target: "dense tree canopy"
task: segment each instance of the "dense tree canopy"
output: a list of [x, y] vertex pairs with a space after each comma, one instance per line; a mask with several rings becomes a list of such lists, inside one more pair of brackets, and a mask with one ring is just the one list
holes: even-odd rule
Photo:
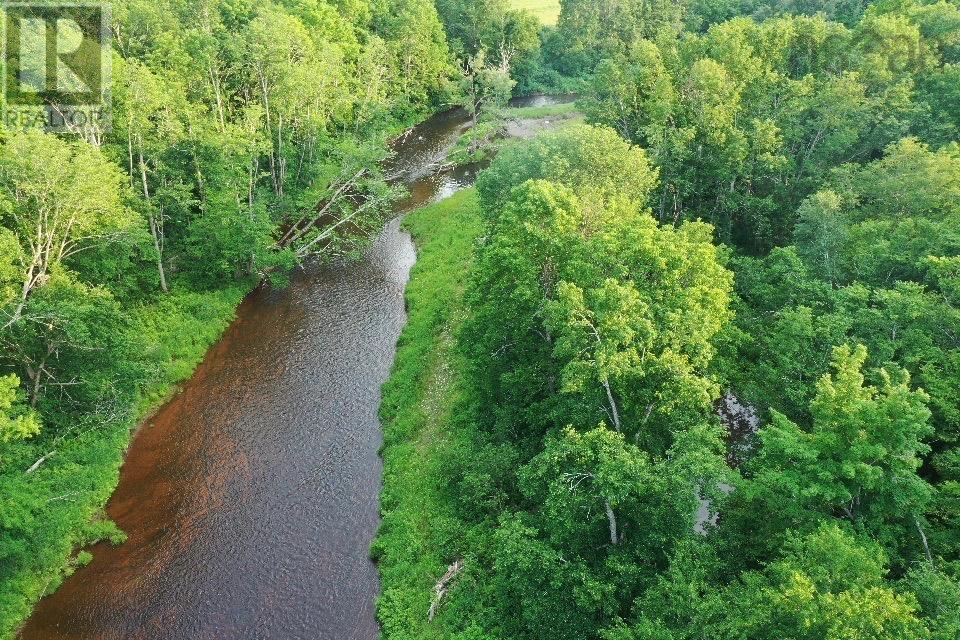
[[[872, 8], [853, 29], [816, 17], [790, 16], [758, 23], [743, 18], [716, 25], [704, 34], [681, 39], [627, 40], [628, 48], [600, 62], [584, 107], [589, 119], [615, 127], [622, 136], [650, 150], [663, 178], [659, 201], [654, 206], [660, 221], [702, 218], [716, 225], [720, 239], [756, 253], [790, 242], [797, 206], [841, 163], [869, 161], [902, 137], [911, 134], [931, 143], [944, 140], [939, 131], [957, 121], [956, 107], [940, 108], [944, 98], [919, 89], [954, 63], [954, 39], [960, 8], [944, 3], [926, 7], [906, 7], [887, 14]], [[933, 109], [938, 113], [935, 126], [928, 115]], [[924, 30], [939, 34], [924, 38]]]
[[[463, 638], [602, 638], [606, 640], [733, 638], [953, 638], [958, 631], [960, 488], [960, 356], [957, 352], [958, 176], [956, 75], [960, 14], [956, 2], [697, 2], [668, 4], [564, 1], [557, 29], [544, 31], [543, 62], [554, 72], [578, 77], [586, 88], [578, 104], [587, 121], [503, 150], [477, 182], [484, 231], [479, 239], [458, 338], [465, 399], [449, 428], [467, 433], [468, 448], [445, 463], [463, 540], [446, 543], [445, 552], [473, 564], [440, 617], [444, 633]], [[722, 393], [755, 407], [757, 424], [718, 423], [712, 407]]]
[[[467, 298], [471, 311], [458, 338], [468, 362], [475, 417], [494, 451], [513, 448], [520, 461], [515, 501], [504, 513], [488, 513], [500, 521], [490, 551], [496, 593], [511, 613], [503, 615], [503, 635], [514, 637], [582, 638], [590, 636], [608, 617], [627, 612], [631, 594], [638, 595], [668, 563], [672, 548], [695, 536], [700, 496], [717, 494], [726, 477], [719, 431], [710, 410], [720, 390], [711, 368], [717, 335], [730, 319], [731, 276], [706, 224], [691, 221], [676, 228], [658, 225], [647, 203], [658, 179], [645, 154], [607, 129], [574, 125], [503, 152], [482, 177], [478, 187], [488, 234], [480, 247]], [[483, 472], [485, 461], [462, 471], [472, 495], [495, 493], [498, 481]], [[489, 477], [487, 488], [475, 484], [480, 477]]]
[[[261, 281], [282, 286], [291, 268], [309, 261], [356, 256], [381, 227], [399, 193], [385, 172], [389, 140], [429, 113], [457, 105], [474, 131], [498, 120], [511, 94], [578, 90], [581, 121], [503, 148], [477, 180], [478, 215], [445, 251], [473, 245], [469, 273], [446, 274], [456, 321], [442, 337], [457, 402], [437, 408], [444, 384], [410, 414], [431, 416], [441, 455], [424, 450], [434, 506], [389, 526], [439, 530], [437, 576], [417, 569], [413, 597], [386, 583], [382, 613], [432, 600], [426, 631], [388, 623], [384, 633], [405, 638], [614, 640], [791, 639], [955, 640], [960, 630], [960, 7], [955, 0], [689, 0], [563, 0], [556, 27], [541, 26], [522, 3], [503, 0], [121, 0], [113, 5], [113, 126], [62, 132], [0, 130], [0, 637], [12, 634], [35, 602], [83, 561], [76, 546], [124, 536], [103, 515], [132, 426], [186, 375], [227, 324], [244, 293]], [[752, 408], [745, 426], [716, 411], [740, 402]]]
[[[517, 433], [522, 425], [594, 424], [601, 421], [660, 452], [669, 446], [671, 430], [707, 410], [720, 391], [708, 371], [713, 352], [711, 341], [727, 321], [731, 278], [710, 238], [710, 228], [695, 222], [676, 228], [658, 226], [645, 205], [656, 178], [643, 152], [621, 141], [609, 130], [576, 125], [504, 153], [485, 174], [478, 185], [490, 232], [480, 254], [469, 298], [476, 308], [461, 337], [476, 368], [477, 388], [497, 410], [498, 421]], [[630, 171], [628, 181], [615, 180], [623, 169]]]

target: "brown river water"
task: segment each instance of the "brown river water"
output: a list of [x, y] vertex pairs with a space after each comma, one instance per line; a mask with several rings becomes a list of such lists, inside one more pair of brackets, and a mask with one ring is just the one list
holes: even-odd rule
[[[380, 389], [390, 370], [399, 334], [405, 322], [404, 290], [415, 256], [413, 244], [395, 217], [361, 260], [316, 267], [297, 275], [286, 290], [256, 289], [239, 307], [236, 319], [181, 391], [142, 426], [133, 440], [107, 513], [130, 536], [126, 544], [93, 546], [94, 561], [71, 576], [54, 595], [42, 600], [20, 634], [25, 640], [78, 639], [370, 640], [379, 636], [374, 607], [380, 582], [367, 552], [377, 529], [382, 466], [378, 453], [382, 438], [378, 416]], [[409, 188], [411, 196], [397, 206], [397, 214], [443, 198], [472, 183], [476, 168], [446, 171], [437, 168], [468, 123], [464, 111], [454, 110], [432, 117], [395, 144], [396, 157], [389, 168]], [[552, 97], [525, 98], [518, 106], [551, 104]]]

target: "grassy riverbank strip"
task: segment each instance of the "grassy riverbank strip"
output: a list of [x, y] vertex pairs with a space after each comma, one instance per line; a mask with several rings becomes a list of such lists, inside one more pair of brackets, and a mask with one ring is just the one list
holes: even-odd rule
[[446, 200], [410, 213], [403, 224], [416, 241], [418, 258], [406, 290], [409, 319], [399, 341], [393, 372], [384, 387], [381, 411], [384, 433], [384, 486], [381, 498], [382, 524], [372, 552], [379, 565], [382, 587], [378, 610], [384, 639], [445, 637], [442, 619], [428, 624], [428, 612], [434, 587], [452, 561], [463, 531], [453, 512], [454, 501], [442, 465], [451, 452], [458, 452], [470, 447], [467, 431], [458, 427], [455, 408], [463, 394], [457, 374], [458, 358], [453, 337], [465, 314], [463, 296], [473, 259], [473, 248], [481, 229], [476, 193], [470, 188]]
[[[53, 592], [76, 568], [92, 560], [91, 553], [77, 549], [105, 539], [119, 544], [126, 536], [105, 516], [104, 509], [117, 485], [125, 454], [138, 425], [175, 394], [180, 384], [189, 379], [211, 346], [216, 343], [235, 317], [236, 309], [256, 283], [251, 280], [209, 291], [175, 290], [161, 299], [129, 310], [126, 331], [139, 337], [139, 344], [149, 345], [146, 353], [130, 354], [130, 359], [113, 363], [117, 377], [133, 371], [141, 381], [134, 395], [116, 398], [115, 407], [101, 415], [87, 416], [67, 433], [11, 444], [4, 453], [9, 476], [2, 478], [4, 487], [20, 482], [25, 491], [8, 493], [20, 500], [21, 521], [3, 523], [9, 540], [18, 537], [23, 544], [6, 549], [0, 544], [0, 561], [6, 562], [4, 588], [0, 596], [0, 638], [12, 637], [39, 598]], [[15, 536], [18, 529], [30, 532]]]

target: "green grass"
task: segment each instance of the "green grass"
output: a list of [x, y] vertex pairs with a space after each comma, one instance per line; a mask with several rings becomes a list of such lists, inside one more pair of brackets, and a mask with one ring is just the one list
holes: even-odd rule
[[536, 107], [504, 108], [487, 115], [474, 127], [465, 132], [448, 155], [447, 160], [451, 165], [462, 165], [476, 163], [492, 158], [506, 142], [507, 131], [506, 122], [512, 120], [542, 119], [567, 120], [580, 116], [574, 102]]
[[511, 5], [517, 9], [524, 9], [528, 10], [538, 17], [543, 25], [556, 25], [560, 12], [560, 0], [512, 0]]
[[572, 102], [558, 104], [534, 107], [524, 107], [508, 108], [503, 110], [503, 117], [507, 119], [528, 119], [558, 117], [574, 117], [577, 113], [576, 104]]
[[463, 293], [472, 263], [473, 245], [481, 232], [476, 193], [470, 188], [443, 202], [410, 213], [404, 223], [417, 243], [418, 259], [406, 290], [409, 314], [408, 323], [400, 337], [393, 373], [383, 388], [381, 411], [384, 433], [384, 486], [381, 498], [382, 524], [371, 553], [378, 562], [383, 587], [377, 610], [384, 639], [447, 638], [443, 617], [428, 625], [427, 618], [432, 589], [454, 558], [463, 527], [453, 514], [454, 501], [442, 468], [450, 453], [470, 446], [467, 435], [457, 428], [453, 410], [462, 394], [456, 374], [459, 369], [453, 336], [464, 316]]

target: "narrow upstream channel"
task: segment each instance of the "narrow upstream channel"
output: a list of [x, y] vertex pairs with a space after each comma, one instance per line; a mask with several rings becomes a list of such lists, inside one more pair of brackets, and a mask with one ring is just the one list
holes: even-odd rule
[[[228, 639], [371, 640], [380, 635], [374, 614], [379, 578], [367, 551], [377, 528], [382, 466], [378, 453], [382, 438], [378, 416], [380, 387], [388, 375], [404, 320], [404, 290], [416, 253], [397, 216], [386, 227], [362, 260], [325, 266], [298, 275], [286, 291], [255, 290], [238, 308], [237, 318], [180, 393], [145, 423], [133, 440], [107, 512], [130, 537], [124, 545], [93, 547], [94, 561], [71, 576], [53, 596], [43, 599], [21, 633], [23, 639]], [[428, 119], [397, 143], [391, 173], [401, 173], [411, 195], [396, 208], [398, 214], [448, 196], [473, 182], [475, 169], [441, 170], [443, 158], [467, 125], [466, 113], [456, 109]], [[556, 100], [533, 96], [516, 106], [539, 106]]]

